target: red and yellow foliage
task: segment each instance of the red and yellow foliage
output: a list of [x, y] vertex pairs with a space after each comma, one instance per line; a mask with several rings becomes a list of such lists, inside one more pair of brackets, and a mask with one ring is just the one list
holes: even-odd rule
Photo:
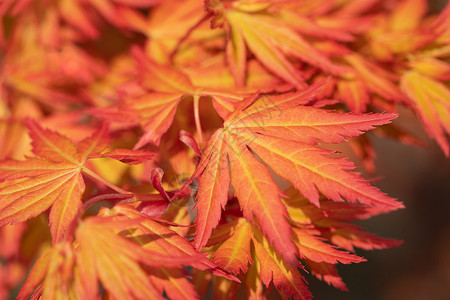
[[349, 142], [370, 173], [373, 169], [374, 150], [365, 132], [382, 125], [377, 134], [413, 144], [421, 142], [392, 123], [399, 108], [412, 110], [448, 157], [450, 150], [447, 136], [450, 132], [450, 4], [440, 14], [429, 14], [426, 0], [297, 1], [271, 0], [18, 0], [0, 1], [0, 297], [4, 299], [22, 281], [19, 299], [199, 299], [211, 289], [215, 299], [239, 298], [264, 299], [273, 286], [283, 298], [311, 299], [305, 277], [310, 274], [339, 289], [347, 289], [335, 266], [366, 261], [354, 253], [356, 247], [368, 250], [399, 246], [399, 241], [376, 237], [351, 222], [403, 208], [403, 204], [383, 193], [356, 172], [354, 163], [326, 147], [330, 144]]

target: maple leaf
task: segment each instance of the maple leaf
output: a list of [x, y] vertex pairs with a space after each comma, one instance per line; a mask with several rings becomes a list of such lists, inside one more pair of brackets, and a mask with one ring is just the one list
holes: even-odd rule
[[[240, 218], [235, 221], [224, 224], [214, 231], [207, 245], [215, 245], [212, 256], [215, 262], [226, 270], [234, 274], [238, 274], [242, 270], [245, 274], [248, 269], [248, 264], [253, 264], [250, 248], [251, 241], [255, 237], [252, 232], [252, 227], [244, 218]], [[336, 249], [331, 245], [324, 243], [319, 236], [321, 232], [317, 230], [294, 228], [293, 230], [294, 236], [293, 241], [298, 249], [302, 259], [310, 260], [318, 263], [325, 262], [330, 264], [343, 263], [358, 263], [366, 260], [351, 254]]]
[[[0, 79], [2, 92], [9, 97], [20, 98], [31, 98], [43, 103], [48, 107], [66, 108], [70, 105], [77, 105], [90, 103], [91, 98], [85, 94], [84, 88], [96, 79], [106, 74], [107, 67], [102, 63], [71, 43], [69, 38], [59, 36], [61, 32], [52, 28], [58, 28], [56, 13], [52, 8], [41, 14], [34, 12], [28, 8], [23, 16], [18, 17], [20, 25], [14, 28], [10, 35], [8, 45], [4, 53], [5, 60], [0, 67], [4, 75]], [[40, 7], [35, 10], [41, 12]], [[24, 36], [22, 32], [28, 32]]]
[[69, 243], [60, 243], [55, 245], [47, 251], [36, 261], [20, 291], [20, 292], [16, 299], [28, 299], [30, 295], [34, 292], [37, 300], [38, 295], [39, 295], [46, 299], [57, 299], [63, 295], [65, 295], [71, 299], [81, 299], [76, 296], [76, 291], [74, 286], [70, 284], [70, 279], [75, 279], [75, 274], [73, 274], [73, 270], [75, 263], [75, 255], [71, 246]]
[[[175, 258], [180, 257], [196, 257], [187, 263], [198, 270], [207, 270], [213, 274], [235, 281], [239, 281], [235, 277], [228, 274], [221, 269], [204, 255], [199, 253], [187, 240], [168, 228], [166, 224], [161, 220], [149, 217], [137, 211], [132, 205], [126, 204], [121, 205], [116, 205], [110, 210], [104, 209], [99, 213], [102, 215], [122, 216], [123, 215], [129, 218], [142, 220], [138, 229], [127, 234], [128, 238], [132, 239], [143, 246], [146, 249], [162, 255], [170, 255]], [[145, 269], [152, 275], [150, 279], [153, 283], [161, 292], [164, 291], [171, 297], [178, 298], [196, 299], [198, 297], [191, 283], [185, 278], [187, 274], [184, 270], [175, 268], [154, 268], [149, 266]]]
[[[192, 0], [165, 0], [152, 11], [149, 19], [145, 23], [145, 27], [141, 27], [141, 31], [150, 37], [147, 41], [145, 48], [149, 57], [161, 64], [169, 63], [174, 50], [179, 46], [179, 42], [183, 40], [189, 32], [199, 24], [204, 17], [202, 6], [202, 1]], [[208, 27], [206, 31], [210, 31]]]
[[399, 81], [399, 77], [396, 75], [382, 68], [377, 64], [355, 53], [350, 53], [342, 57], [343, 59], [351, 68], [352, 72], [341, 77], [338, 84], [338, 96], [342, 98], [354, 112], [362, 112], [366, 110], [366, 106], [371, 102], [369, 96], [371, 94], [379, 95], [385, 99], [401, 103], [409, 103], [405, 96], [396, 85], [395, 82]]
[[133, 48], [132, 52], [139, 64], [140, 71], [139, 80], [143, 90], [139, 93], [126, 96], [121, 105], [112, 107], [112, 112], [110, 108], [102, 109], [95, 109], [91, 110], [92, 113], [105, 118], [112, 122], [117, 121], [117, 115], [121, 116], [119, 120], [131, 123], [138, 121], [141, 125], [145, 132], [133, 148], [137, 149], [149, 143], [159, 145], [162, 135], [168, 130], [172, 123], [179, 103], [184, 99], [191, 97], [197, 102], [203, 95], [211, 98], [215, 109], [222, 118], [226, 118], [226, 116], [234, 110], [234, 105], [244, 98], [245, 94], [195, 87], [188, 76], [182, 72], [170, 66], [160, 65], [149, 59], [139, 48]]
[[28, 121], [27, 125], [33, 140], [33, 151], [38, 157], [29, 158], [25, 161], [19, 161], [7, 160], [2, 163], [0, 169], [1, 178], [8, 181], [2, 184], [0, 193], [4, 196], [1, 203], [0, 224], [15, 223], [22, 222], [41, 213], [51, 206], [50, 218], [51, 222], [51, 231], [55, 242], [61, 240], [75, 217], [81, 204], [81, 196], [85, 190], [84, 182], [81, 176], [81, 169], [88, 156], [104, 149], [96, 136], [80, 144], [80, 153], [68, 139], [63, 137], [58, 134], [41, 128], [34, 121]]
[[[145, 271], [139, 264], [161, 268], [166, 267], [173, 267], [188, 263], [196, 255], [174, 256], [169, 254], [165, 255], [145, 249], [139, 245], [115, 233], [116, 231], [131, 230], [139, 226], [141, 219], [135, 219], [103, 217], [91, 217], [82, 221], [76, 231], [77, 244], [72, 245], [67, 242], [56, 244], [51, 248], [36, 262], [19, 294], [18, 299], [26, 299], [34, 290], [34, 296], [41, 294], [46, 299], [58, 299], [63, 295], [67, 295], [72, 299], [98, 299], [98, 281], [100, 281], [106, 290], [119, 299], [130, 296], [134, 299], [164, 299], [150, 282]], [[42, 281], [41, 287], [37, 288]]]
[[[143, 269], [139, 266], [138, 262], [148, 266], [159, 267], [176, 267], [182, 264], [186, 265], [194, 259], [195, 261], [195, 255], [186, 255], [182, 256], [178, 254], [173, 255], [169, 253], [163, 254], [143, 248], [142, 246], [116, 234], [110, 230], [118, 231], [127, 230], [140, 223], [144, 219], [112, 218], [98, 217], [89, 219], [83, 221], [82, 226], [78, 227], [76, 237], [80, 244], [80, 264], [84, 268], [81, 270], [86, 276], [82, 278], [89, 296], [97, 294], [96, 282], [98, 277], [108, 291], [110, 291], [117, 299], [122, 299], [128, 295], [132, 295], [137, 299], [162, 299], [162, 297], [149, 281]], [[122, 280], [122, 274], [127, 274], [128, 280]]]
[[[414, 107], [417, 114], [418, 114], [430, 136], [434, 138], [442, 149], [446, 156], [449, 156], [450, 150], [445, 133], [445, 132], [450, 133], [450, 106], [449, 102], [450, 98], [450, 90], [447, 85], [433, 78], [413, 70], [405, 73], [402, 78], [402, 89], [414, 102]], [[450, 67], [447, 65], [447, 71], [450, 72]]]
[[404, 53], [408, 61], [408, 66], [403, 72], [400, 83], [402, 90], [411, 100], [411, 106], [419, 117], [429, 135], [434, 138], [447, 157], [450, 151], [447, 139], [445, 134], [450, 132], [450, 107], [449, 103], [450, 95], [450, 91], [448, 87], [448, 83], [450, 79], [450, 65], [444, 58], [449, 56], [448, 50], [441, 53], [441, 49], [446, 49], [448, 43], [445, 40], [445, 36], [448, 30], [446, 25], [442, 25], [450, 22], [449, 5], [440, 16], [430, 23], [437, 25], [431, 27], [432, 31], [429, 35], [440, 36], [434, 40], [432, 45], [424, 45], [414, 53]]
[[423, 19], [428, 9], [428, 1], [424, 0], [403, 0], [397, 2], [390, 10], [383, 13], [379, 17], [374, 27], [365, 34], [368, 36], [369, 46], [371, 49], [371, 54], [381, 61], [393, 61], [395, 56], [399, 54], [409, 54], [416, 50], [430, 44], [439, 35], [431, 29]]
[[[338, 261], [343, 263], [364, 261], [364, 259], [358, 257], [336, 249], [330, 245], [322, 242], [327, 241], [336, 246], [352, 252], [357, 248], [361, 248], [366, 250], [390, 248], [399, 246], [402, 242], [392, 239], [381, 238], [366, 232], [360, 227], [349, 222], [356, 220], [366, 219], [379, 214], [386, 212], [383, 208], [354, 203], [334, 202], [327, 199], [321, 199], [321, 206], [320, 208], [310, 203], [307, 199], [292, 188], [285, 191], [289, 198], [284, 200], [293, 223], [294, 227], [293, 231], [296, 237], [296, 246], [299, 247], [299, 252], [302, 260], [314, 276], [342, 290], [347, 290], [346, 286], [339, 275], [334, 264]], [[314, 244], [318, 245], [323, 244], [319, 248], [311, 247]], [[317, 238], [321, 239], [320, 244], [316, 244], [318, 242]]]
[[[295, 299], [310, 299], [310, 294], [302, 277], [297, 268], [297, 264], [292, 265], [285, 261], [282, 256], [267, 240], [259, 230], [242, 217], [240, 217], [230, 222], [222, 224], [214, 231], [206, 249], [211, 252], [213, 260], [230, 272], [240, 275], [240, 278], [244, 278], [247, 290], [247, 295], [250, 299], [263, 297], [264, 285], [268, 288], [272, 282], [280, 293], [288, 298], [291, 296]], [[233, 294], [237, 292], [238, 287], [234, 282], [213, 276], [213, 292], [216, 298], [225, 299], [228, 291]], [[199, 277], [198, 272], [193, 275]], [[209, 279], [205, 278], [201, 281], [206, 281]]]
[[[227, 1], [205, 1], [205, 8], [213, 16], [212, 27], [221, 26], [226, 23], [227, 39], [226, 51], [227, 62], [234, 77], [237, 86], [244, 86], [247, 60], [247, 47], [263, 65], [275, 74], [298, 88], [306, 88], [304, 76], [294, 66], [288, 58], [296, 58], [333, 74], [342, 74], [347, 72], [346, 68], [336, 64], [312, 45], [308, 40], [298, 33], [298, 28], [306, 28], [305, 23], [310, 27], [308, 34], [323, 36], [327, 29], [322, 27], [311, 20], [303, 19], [303, 25], [301, 19], [292, 12], [292, 7], [285, 7], [280, 3], [269, 1], [250, 3], [243, 1], [232, 1], [232, 4]], [[352, 37], [343, 33], [347, 39]], [[276, 5], [274, 11], [269, 9]]]
[[449, 12], [448, 7], [438, 16], [430, 16], [427, 22], [423, 22], [427, 7], [427, 2], [422, 0], [403, 0], [396, 4], [392, 14], [386, 15], [383, 23], [375, 31], [374, 48], [384, 48], [383, 55], [392, 58], [394, 54], [400, 56], [408, 63], [399, 70], [400, 76], [400, 85], [402, 92], [410, 99], [406, 104], [412, 108], [419, 117], [429, 135], [434, 138], [447, 156], [449, 155], [449, 147], [445, 133], [449, 131], [449, 121], [450, 111], [448, 103], [450, 96], [448, 85], [450, 70], [449, 64], [443, 59], [449, 55], [445, 48], [448, 43], [445, 37], [448, 31]]
[[[429, 135], [435, 139], [446, 155], [450, 152], [445, 134], [449, 131], [448, 126], [449, 110], [448, 105], [449, 93], [446, 84], [448, 80], [449, 68], [448, 64], [440, 58], [448, 57], [448, 53], [445, 49], [448, 43], [445, 37], [448, 31], [449, 10], [444, 9], [440, 15], [428, 17], [424, 23], [428, 5], [426, 0], [403, 0], [397, 2], [391, 9], [380, 12], [371, 29], [364, 33], [364, 37], [368, 42], [372, 59], [367, 59], [356, 53], [346, 54], [341, 58], [353, 68], [353, 75], [347, 74], [340, 76], [337, 85], [337, 97], [343, 100], [352, 111], [360, 112], [365, 110], [370, 103], [378, 106], [375, 98], [370, 99], [370, 94], [377, 94], [384, 99], [405, 104], [413, 109], [421, 120]], [[394, 72], [388, 72], [379, 62], [392, 64]]]
[[[263, 233], [288, 262], [296, 261], [296, 249], [292, 241], [287, 211], [280, 198], [284, 196], [273, 179], [267, 167], [283, 178], [289, 181], [311, 202], [319, 207], [319, 191], [333, 201], [342, 201], [359, 202], [392, 210], [399, 209], [403, 205], [384, 194], [356, 174], [348, 171], [354, 168], [353, 164], [345, 159], [327, 157], [331, 152], [317, 146], [318, 142], [331, 143], [343, 142], [345, 138], [357, 136], [377, 125], [389, 123], [397, 115], [391, 114], [371, 114], [363, 115], [335, 113], [312, 107], [301, 105], [310, 101], [302, 98], [307, 92], [275, 97], [269, 105], [264, 97], [252, 103], [253, 99], [247, 99], [240, 108], [226, 119], [223, 128], [216, 131], [208, 142], [194, 177], [199, 175], [198, 200], [197, 228], [194, 242], [197, 248], [203, 247], [219, 221], [221, 212], [228, 200], [230, 183], [246, 218], [253, 223], [255, 218]], [[309, 91], [319, 91], [321, 86], [312, 86]]]
[[[47, 61], [51, 59], [43, 53], [35, 52], [29, 53], [11, 48], [16, 51], [8, 51], [4, 54], [7, 59], [5, 63], [1, 67], [2, 74], [7, 74], [6, 78], [4, 77], [0, 78], [2, 92], [10, 97], [14, 96], [20, 99], [20, 95], [26, 95], [42, 102], [49, 106], [63, 107], [70, 103], [74, 103], [80, 100], [73, 96], [54, 86], [55, 81], [58, 76], [62, 77], [62, 74], [58, 72], [49, 73], [48, 66], [37, 64], [33, 64], [33, 70], [28, 69], [25, 73], [26, 66], [30, 64], [30, 61], [41, 61], [45, 55]], [[23, 44], [31, 44], [35, 41], [31, 39], [31, 41], [24, 42]]]
[[[286, 261], [282, 256], [267, 240], [258, 229], [236, 213], [228, 209], [223, 218], [234, 218], [232, 222], [221, 223], [211, 236], [205, 249], [210, 252], [215, 262], [231, 273], [238, 274], [244, 276], [246, 284], [257, 285], [260, 279], [268, 288], [273, 275], [274, 283], [278, 279], [277, 288], [283, 295], [287, 292], [292, 293], [295, 298], [307, 297], [308, 293], [304, 285], [302, 277], [295, 268]], [[293, 231], [292, 240], [297, 248], [301, 259], [311, 270], [315, 276], [341, 289], [346, 289], [334, 266], [338, 262], [346, 264], [363, 262], [365, 259], [341, 250], [325, 242], [328, 238], [327, 233], [321, 230], [325, 220], [339, 220], [357, 216], [361, 217], [370, 210], [369, 206], [333, 202], [324, 200], [322, 208], [318, 208], [299, 195], [294, 189], [290, 188], [285, 192], [293, 198], [286, 200], [288, 211], [296, 225], [292, 227]], [[249, 295], [263, 291], [256, 292], [255, 287], [248, 287]], [[299, 209], [303, 209], [304, 222], [300, 223], [303, 218]], [[350, 227], [342, 227], [343, 232]], [[260, 264], [264, 265], [262, 274]], [[315, 230], [311, 225], [318, 226]], [[259, 248], [259, 251], [250, 250]], [[268, 263], [271, 259], [273, 263]]]
[[[392, 239], [381, 238], [369, 233], [363, 231], [361, 227], [350, 223], [352, 221], [366, 219], [371, 217], [389, 211], [384, 208], [355, 203], [335, 202], [328, 199], [321, 199], [321, 206], [320, 208], [310, 203], [305, 197], [301, 195], [292, 188], [285, 191], [290, 197], [283, 202], [287, 205], [288, 212], [294, 224], [299, 227], [294, 229], [295, 234], [310, 235], [304, 239], [297, 237], [300, 242], [298, 246], [302, 248], [310, 243], [307, 241], [312, 239], [313, 243], [317, 243], [317, 236], [324, 238], [333, 244], [349, 251], [354, 251], [355, 247], [367, 250], [390, 248], [400, 246], [402, 242]], [[317, 259], [305, 255], [307, 259], [319, 263], [331, 263], [334, 261], [326, 261], [327, 257], [322, 255], [320, 252], [310, 252], [310, 249], [305, 249], [310, 253], [315, 254]], [[328, 257], [333, 260], [338, 257]], [[305, 245], [300, 245], [305, 240]]]
[[[33, 141], [33, 151], [36, 157], [30, 157], [23, 161], [7, 160], [0, 163], [0, 179], [4, 181], [0, 186], [0, 194], [2, 198], [0, 205], [0, 225], [19, 223], [38, 215], [50, 207], [50, 227], [54, 244], [62, 240], [71, 226], [81, 205], [81, 197], [85, 189], [84, 181], [81, 175], [82, 171], [98, 179], [98, 176], [83, 165], [90, 157], [97, 157], [110, 145], [107, 136], [107, 127], [103, 127], [91, 136], [80, 142], [77, 147], [67, 138], [55, 132], [41, 128], [37, 123], [29, 119], [26, 123]], [[128, 151], [121, 153], [119, 158], [135, 162], [139, 161], [142, 157], [131, 156], [127, 158]], [[104, 154], [100, 156], [116, 158], [120, 150]], [[144, 158], [148, 158], [152, 154], [147, 152], [141, 152], [140, 155], [145, 154]]]
[[235, 280], [236, 278], [227, 274], [221, 270], [212, 262], [204, 256], [199, 254], [199, 253], [187, 240], [165, 226], [164, 225], [164, 221], [147, 216], [137, 211], [133, 206], [125, 204], [120, 205], [115, 205], [111, 211], [103, 211], [102, 214], [109, 215], [124, 215], [132, 219], [142, 219], [138, 232], [131, 235], [138, 237], [138, 233], [142, 233], [154, 237], [153, 243], [146, 243], [144, 246], [145, 248], [159, 253], [172, 255], [174, 257], [198, 256], [196, 260], [192, 260], [189, 265], [201, 270], [211, 270], [215, 275], [224, 276], [229, 279]]

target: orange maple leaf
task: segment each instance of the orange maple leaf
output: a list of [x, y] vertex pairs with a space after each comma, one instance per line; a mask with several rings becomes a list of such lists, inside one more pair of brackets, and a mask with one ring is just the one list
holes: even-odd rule
[[50, 228], [54, 243], [62, 241], [73, 223], [81, 205], [81, 197], [85, 189], [85, 185], [81, 173], [83, 172], [98, 179], [98, 175], [88, 169], [84, 165], [89, 158], [98, 157], [110, 157], [134, 163], [149, 159], [153, 154], [143, 151], [131, 153], [127, 150], [117, 150], [104, 154], [100, 154], [110, 145], [107, 136], [107, 127], [103, 127], [91, 136], [80, 142], [77, 147], [67, 138], [55, 132], [41, 128], [37, 123], [31, 120], [26, 121], [32, 139], [33, 151], [36, 157], [28, 157], [25, 161], [7, 160], [0, 163], [0, 179], [6, 182], [0, 183], [0, 226], [10, 223], [16, 224], [38, 215], [50, 207]]
[[16, 299], [28, 299], [32, 293], [34, 297], [30, 299], [37, 299], [41, 296], [46, 299], [57, 299], [63, 295], [67, 295], [71, 299], [80, 299], [76, 294], [75, 286], [71, 284], [70, 280], [73, 279], [79, 283], [78, 280], [81, 278], [74, 274], [74, 267], [76, 263], [75, 258], [75, 254], [70, 243], [65, 242], [56, 244], [45, 252], [35, 263], [20, 291]]
[[[396, 240], [383, 238], [378, 237], [362, 230], [359, 226], [349, 223], [350, 221], [366, 219], [382, 213], [386, 213], [389, 209], [362, 204], [330, 201], [330, 199], [322, 198], [320, 208], [312, 204], [302, 195], [291, 188], [285, 192], [290, 197], [284, 201], [287, 207], [288, 212], [295, 227], [294, 231], [298, 234], [301, 227], [307, 230], [315, 229], [310, 232], [314, 235], [319, 235], [338, 247], [345, 249], [353, 252], [355, 247], [367, 250], [389, 248], [398, 246], [402, 243]], [[319, 260], [304, 255], [309, 259], [316, 262], [332, 262], [323, 257]], [[299, 235], [297, 240], [303, 241]], [[302, 232], [303, 236], [306, 233]]]
[[232, 280], [236, 280], [236, 278], [225, 273], [212, 262], [204, 256], [199, 254], [199, 252], [193, 247], [191, 243], [164, 225], [164, 221], [147, 216], [144, 214], [137, 211], [133, 206], [125, 204], [116, 205], [109, 211], [105, 209], [99, 214], [106, 215], [111, 215], [126, 216], [131, 219], [142, 219], [138, 231], [134, 232], [131, 236], [139, 242], [139, 235], [144, 234], [154, 238], [154, 243], [143, 243], [145, 248], [152, 251], [166, 255], [169, 254], [175, 257], [198, 256], [189, 263], [191, 266], [201, 270], [210, 270], [213, 274], [225, 277]]
[[[283, 199], [291, 218], [292, 234], [292, 240], [298, 251], [302, 264], [309, 268], [314, 276], [342, 290], [348, 289], [337, 272], [335, 264], [340, 263], [346, 264], [362, 262], [366, 260], [347, 251], [354, 251], [354, 247], [366, 249], [378, 249], [398, 246], [402, 243], [395, 240], [379, 238], [363, 231], [357, 226], [348, 222], [358, 219], [364, 219], [385, 212], [385, 209], [363, 204], [332, 201], [321, 197], [321, 208], [314, 205], [291, 187], [285, 192], [289, 199]], [[296, 299], [309, 298], [309, 293], [304, 284], [302, 276], [264, 236], [258, 228], [242, 218], [241, 213], [233, 208], [236, 202], [231, 202], [226, 211], [222, 220], [233, 218], [232, 221], [222, 222], [212, 234], [206, 246], [205, 250], [210, 252], [215, 262], [229, 272], [240, 275], [247, 285], [248, 295], [258, 294], [262, 295], [261, 287], [256, 291], [258, 283], [262, 282], [268, 287], [272, 280], [280, 293], [292, 295]], [[300, 261], [296, 265], [301, 267]], [[337, 247], [347, 250], [343, 251]]]
[[[267, 240], [258, 229], [249, 223], [246, 219], [240, 217], [230, 222], [221, 224], [213, 233], [205, 250], [210, 251], [214, 261], [226, 270], [238, 275], [245, 283], [248, 299], [265, 299], [264, 294], [264, 284], [268, 289], [272, 281], [277, 290], [288, 298], [292, 296], [295, 299], [310, 299], [310, 294], [302, 277], [297, 267], [302, 265], [292, 265], [286, 262], [281, 255]], [[214, 294], [217, 299], [227, 299], [229, 294], [235, 294], [238, 288], [237, 284], [223, 278], [213, 277]], [[202, 281], [201, 285], [207, 285], [209, 278], [200, 279], [200, 275], [198, 272], [194, 274], [194, 280]], [[234, 214], [228, 214], [227, 217], [231, 217]]]
[[[117, 299], [122, 299], [130, 297], [134, 299], [164, 299], [161, 294], [153, 285], [147, 276], [147, 272], [141, 265], [154, 267], [159, 269], [165, 267], [176, 267], [189, 264], [201, 254], [196, 253], [181, 255], [168, 253], [164, 254], [146, 249], [140, 245], [118, 234], [116, 232], [135, 230], [144, 219], [131, 219], [123, 217], [91, 217], [83, 220], [78, 226], [75, 234], [77, 243], [72, 244], [65, 242], [56, 244], [50, 249], [36, 262], [20, 292], [18, 299], [27, 299], [30, 294], [37, 297], [41, 294], [44, 299], [60, 299], [61, 295], [67, 296], [71, 299], [99, 299], [98, 280], [102, 283], [103, 287]], [[148, 239], [159, 239], [153, 236], [149, 235]]]
[[139, 80], [142, 91], [125, 96], [122, 105], [103, 109], [95, 109], [91, 110], [92, 113], [105, 118], [112, 122], [117, 122], [119, 117], [120, 122], [136, 123], [140, 123], [145, 132], [137, 143], [134, 148], [137, 149], [149, 143], [159, 145], [162, 136], [172, 124], [179, 102], [191, 96], [197, 103], [201, 97], [208, 97], [212, 99], [213, 106], [219, 115], [224, 118], [234, 110], [234, 105], [243, 99], [246, 94], [242, 93], [222, 91], [197, 87], [193, 85], [190, 79], [187, 75], [173, 67], [164, 65], [160, 65], [149, 59], [139, 48], [134, 48], [132, 52], [139, 64], [140, 74]]
[[[397, 115], [391, 114], [371, 114], [363, 115], [335, 113], [309, 106], [297, 105], [308, 103], [302, 97], [306, 92], [274, 97], [269, 104], [266, 96], [252, 103], [253, 99], [248, 99], [224, 121], [224, 127], [216, 131], [209, 140], [198, 167], [193, 177], [199, 177], [198, 200], [197, 228], [194, 242], [197, 248], [203, 247], [219, 221], [221, 212], [228, 200], [228, 192], [231, 185], [247, 220], [257, 224], [267, 238], [289, 263], [295, 263], [297, 251], [291, 239], [291, 231], [288, 221], [289, 217], [285, 207], [280, 198], [285, 196], [274, 181], [267, 167], [283, 178], [290, 182], [310, 201], [319, 207], [319, 191], [334, 201], [343, 201], [343, 197], [350, 202], [359, 202], [382, 207], [387, 210], [394, 210], [400, 208], [402, 204], [387, 196], [355, 173], [347, 172], [355, 166], [343, 158], [333, 158], [327, 157], [331, 152], [317, 146], [318, 142], [333, 143], [343, 142], [345, 138], [357, 136], [377, 125], [389, 123]], [[312, 90], [320, 89], [320, 86], [312, 86]]]
[[[450, 91], [448, 87], [448, 82], [450, 78], [450, 65], [444, 60], [449, 57], [448, 44], [448, 38], [450, 14], [450, 4], [438, 15], [426, 16], [429, 4], [424, 0], [403, 0], [397, 2], [389, 12], [384, 12], [370, 31], [366, 33], [371, 49], [370, 55], [383, 62], [390, 62], [400, 74], [393, 77], [385, 71], [380, 73], [381, 69], [374, 64], [369, 64], [360, 57], [354, 55], [345, 57], [346, 61], [354, 67], [359, 77], [366, 82], [366, 89], [378, 94], [389, 100], [399, 100], [412, 108], [420, 118], [429, 135], [434, 138], [447, 156], [450, 152], [446, 134], [450, 132]], [[352, 89], [353, 93], [344, 94], [351, 89], [341, 87], [342, 97], [347, 103], [366, 102], [364, 93], [364, 89]], [[399, 94], [399, 89], [392, 83], [400, 81], [401, 90], [406, 97], [406, 101], [402, 100]], [[352, 109], [356, 106], [349, 104]]]
[[[234, 77], [237, 86], [244, 86], [247, 66], [247, 53], [248, 49], [268, 69], [281, 78], [299, 88], [306, 88], [305, 77], [288, 58], [296, 58], [330, 73], [335, 75], [342, 74], [348, 71], [345, 67], [335, 64], [329, 57], [320, 51], [298, 31], [302, 29], [312, 36], [322, 37], [326, 35], [330, 36], [330, 31], [311, 20], [295, 14], [295, 7], [291, 7], [282, 1], [258, 1], [252, 4], [245, 1], [217, 1], [209, 0], [204, 2], [206, 10], [213, 16], [212, 27], [226, 25], [227, 37], [226, 53], [227, 62]], [[343, 31], [338, 31], [330, 29], [335, 35], [345, 39], [352, 39], [351, 35]]]
[[[414, 102], [414, 109], [419, 116], [429, 135], [436, 140], [439, 145], [447, 157], [450, 153], [450, 148], [445, 133], [450, 133], [450, 90], [448, 85], [433, 78], [414, 70], [406, 72], [403, 76], [401, 84], [404, 91]], [[447, 65], [447, 71], [450, 75], [450, 65]]]

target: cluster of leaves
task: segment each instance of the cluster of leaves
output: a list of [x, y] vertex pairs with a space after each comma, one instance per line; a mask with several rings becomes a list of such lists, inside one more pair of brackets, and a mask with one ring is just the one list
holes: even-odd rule
[[381, 192], [355, 172], [353, 163], [322, 146], [348, 141], [369, 172], [373, 171], [374, 150], [364, 132], [384, 124], [373, 133], [413, 144], [422, 143], [410, 134], [391, 123], [399, 106], [414, 111], [447, 156], [450, 151], [446, 133], [450, 133], [450, 4], [439, 15], [429, 15], [426, 0], [307, 0], [4, 0], [0, 2], [0, 253], [0, 298], [6, 298], [16, 285], [22, 285], [17, 299], [137, 299], [196, 299], [210, 292], [219, 300], [242, 296], [261, 300], [273, 288], [285, 298], [306, 299], [312, 298], [302, 274], [307, 272], [339, 289], [347, 290], [334, 265], [363, 262], [353, 248], [382, 249], [399, 245], [398, 241], [380, 238], [366, 232], [351, 222], [402, 208], [402, 204]]

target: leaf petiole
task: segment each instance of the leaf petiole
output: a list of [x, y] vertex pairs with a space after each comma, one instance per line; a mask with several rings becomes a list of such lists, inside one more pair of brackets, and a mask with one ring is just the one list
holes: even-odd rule
[[118, 201], [130, 199], [134, 198], [136, 197], [132, 194], [105, 194], [97, 196], [91, 198], [85, 202], [84, 202], [81, 210], [83, 214], [85, 212], [84, 211], [92, 205], [93, 205], [99, 202], [106, 201]]
[[82, 171], [96, 180], [102, 183], [113, 190], [119, 193], [120, 194], [132, 194], [132, 193], [121, 188], [107, 181], [91, 170], [83, 166]]
[[204, 142], [203, 135], [200, 118], [199, 109], [199, 102], [200, 96], [198, 95], [193, 95], [194, 114], [196, 128], [199, 140], [199, 142], [202, 148]]

